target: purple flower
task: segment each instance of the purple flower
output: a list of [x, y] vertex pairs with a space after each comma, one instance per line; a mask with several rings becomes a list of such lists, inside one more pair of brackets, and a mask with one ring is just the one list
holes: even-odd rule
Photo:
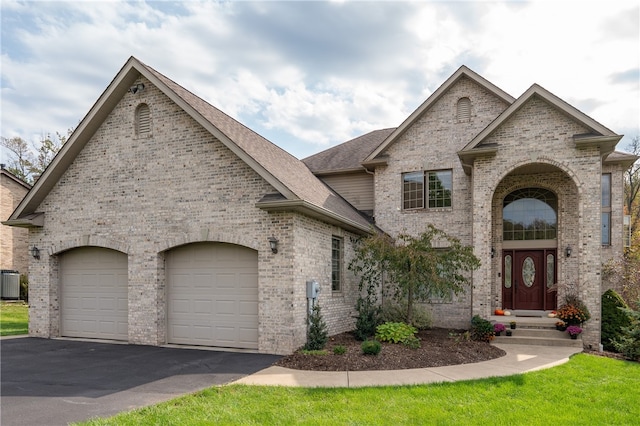
[[506, 330], [504, 325], [500, 323], [496, 323], [495, 325], [494, 323], [494, 332], [498, 333]]
[[581, 333], [582, 333], [583, 329], [578, 326], [572, 325], [568, 327], [567, 326], [566, 332], [570, 334], [571, 335], [577, 335]]

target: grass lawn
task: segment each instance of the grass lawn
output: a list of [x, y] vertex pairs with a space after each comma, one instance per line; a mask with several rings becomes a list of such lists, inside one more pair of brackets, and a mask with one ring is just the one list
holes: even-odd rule
[[96, 419], [83, 425], [286, 425], [294, 424], [315, 425], [404, 425], [435, 424], [450, 425], [486, 424], [505, 425], [595, 424], [620, 425], [638, 424], [640, 417], [640, 364], [579, 353], [567, 363], [550, 369], [520, 375], [471, 381], [418, 386], [339, 389], [331, 388], [293, 388], [232, 385], [212, 388], [157, 405], [118, 415], [108, 419]]
[[28, 305], [22, 302], [8, 303], [4, 302], [0, 302], [0, 336], [28, 334]]

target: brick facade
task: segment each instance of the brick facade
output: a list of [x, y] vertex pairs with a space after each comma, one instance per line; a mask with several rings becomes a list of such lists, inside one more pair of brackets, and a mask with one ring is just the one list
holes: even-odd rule
[[[95, 245], [127, 254], [128, 282], [128, 342], [160, 346], [168, 342], [165, 255], [173, 248], [197, 242], [220, 242], [248, 247], [257, 252], [258, 288], [258, 351], [286, 355], [305, 343], [309, 302], [306, 296], [306, 281], [317, 280], [322, 288], [318, 298], [330, 335], [353, 329], [359, 280], [346, 268], [354, 254], [354, 244], [367, 222], [335, 194], [318, 193], [295, 199], [308, 182], [299, 167], [289, 184], [271, 174], [281, 158], [272, 145], [249, 144], [229, 146], [222, 131], [208, 127], [211, 117], [237, 138], [246, 137], [246, 129], [202, 106], [203, 101], [148, 68], [146, 73], [120, 74], [121, 87], [111, 87], [103, 97], [121, 91], [107, 115], [89, 112], [96, 129], [36, 205], [28, 205], [27, 213], [44, 213], [44, 225], [30, 227], [30, 243], [41, 248], [42, 258], [30, 263], [30, 336], [55, 337], [60, 335], [61, 258], [66, 251]], [[467, 328], [474, 313], [487, 318], [494, 309], [502, 306], [502, 250], [528, 248], [502, 239], [502, 207], [505, 196], [518, 189], [530, 187], [547, 189], [557, 196], [557, 236], [555, 240], [558, 302], [570, 291], [577, 291], [593, 314], [584, 334], [585, 346], [596, 347], [600, 340], [600, 295], [609, 284], [601, 281], [601, 262], [622, 254], [622, 246], [601, 247], [601, 173], [612, 173], [612, 241], [622, 233], [622, 166], [614, 162], [603, 166], [599, 145], [576, 145], [575, 136], [592, 131], [579, 114], [568, 113], [543, 95], [533, 94], [515, 107], [512, 98], [468, 71], [435, 95], [383, 149], [384, 161], [374, 164], [374, 214], [377, 227], [394, 236], [402, 232], [418, 235], [432, 224], [472, 246], [482, 265], [473, 275], [470, 289], [453, 300], [428, 305], [437, 326]], [[406, 172], [452, 170], [452, 207], [404, 210], [402, 203], [402, 174]], [[332, 237], [339, 237], [344, 244], [341, 290], [332, 292]], [[149, 107], [149, 132], [136, 129], [136, 113], [141, 104]], [[460, 153], [479, 135], [478, 148], [487, 148], [466, 164]], [[460, 98], [470, 99], [469, 116], [457, 112]], [[262, 164], [248, 153], [259, 146], [266, 151]], [[267, 239], [274, 236], [279, 240], [278, 253], [272, 253]], [[563, 250], [570, 245], [574, 254], [566, 258]], [[145, 90], [124, 92], [132, 84]], [[176, 97], [193, 101], [185, 108]], [[488, 134], [482, 132], [496, 123], [500, 123]]]
[[[31, 311], [30, 332], [32, 336], [51, 337], [60, 336], [59, 275], [59, 258], [66, 250], [87, 246], [100, 246], [128, 254], [129, 298], [129, 343], [157, 345], [167, 342], [164, 253], [175, 246], [204, 241], [226, 242], [252, 248], [258, 252], [259, 288], [259, 351], [271, 353], [289, 353], [306, 342], [306, 280], [315, 279], [323, 285], [320, 300], [330, 331], [334, 333], [348, 330], [353, 324], [351, 318], [355, 300], [351, 290], [340, 296], [331, 294], [331, 235], [344, 234], [348, 253], [352, 250], [348, 232], [296, 213], [269, 213], [255, 206], [263, 194], [276, 192], [265, 180], [148, 81], [141, 79], [146, 89], [137, 95], [127, 94], [113, 110], [39, 206], [38, 211], [45, 213], [45, 227], [31, 229], [31, 243], [37, 245], [45, 254], [31, 269]], [[152, 130], [148, 136], [136, 136], [134, 122], [135, 110], [142, 102], [150, 106]], [[271, 235], [279, 239], [279, 252], [273, 255], [267, 242]]]
[[[0, 225], [0, 269], [11, 270], [16, 270], [23, 274], [28, 272], [29, 255], [28, 252], [28, 233], [27, 229], [10, 227], [5, 225]], [[19, 182], [17, 178], [3, 168], [0, 173], [0, 222], [8, 219], [23, 197], [27, 194], [30, 186], [25, 183]]]

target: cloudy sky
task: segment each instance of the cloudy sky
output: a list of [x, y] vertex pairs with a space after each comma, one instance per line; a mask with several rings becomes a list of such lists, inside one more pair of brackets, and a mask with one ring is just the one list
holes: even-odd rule
[[34, 143], [47, 133], [63, 132], [77, 125], [129, 57], [133, 55], [301, 159], [374, 129], [397, 126], [461, 65], [466, 65], [516, 98], [535, 82], [541, 85], [617, 133], [626, 135], [619, 147], [624, 148], [632, 137], [640, 135], [640, 1], [476, 1], [370, 2], [348, 1], [309, 2], [149, 1], [84, 1], [66, 2], [1, 0], [1, 136], [19, 136]]

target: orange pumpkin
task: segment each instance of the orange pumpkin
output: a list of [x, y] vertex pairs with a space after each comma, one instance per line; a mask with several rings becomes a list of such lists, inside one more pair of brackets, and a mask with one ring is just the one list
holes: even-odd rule
[[495, 315], [504, 315], [504, 311], [500, 309], [496, 309], [494, 312]]

